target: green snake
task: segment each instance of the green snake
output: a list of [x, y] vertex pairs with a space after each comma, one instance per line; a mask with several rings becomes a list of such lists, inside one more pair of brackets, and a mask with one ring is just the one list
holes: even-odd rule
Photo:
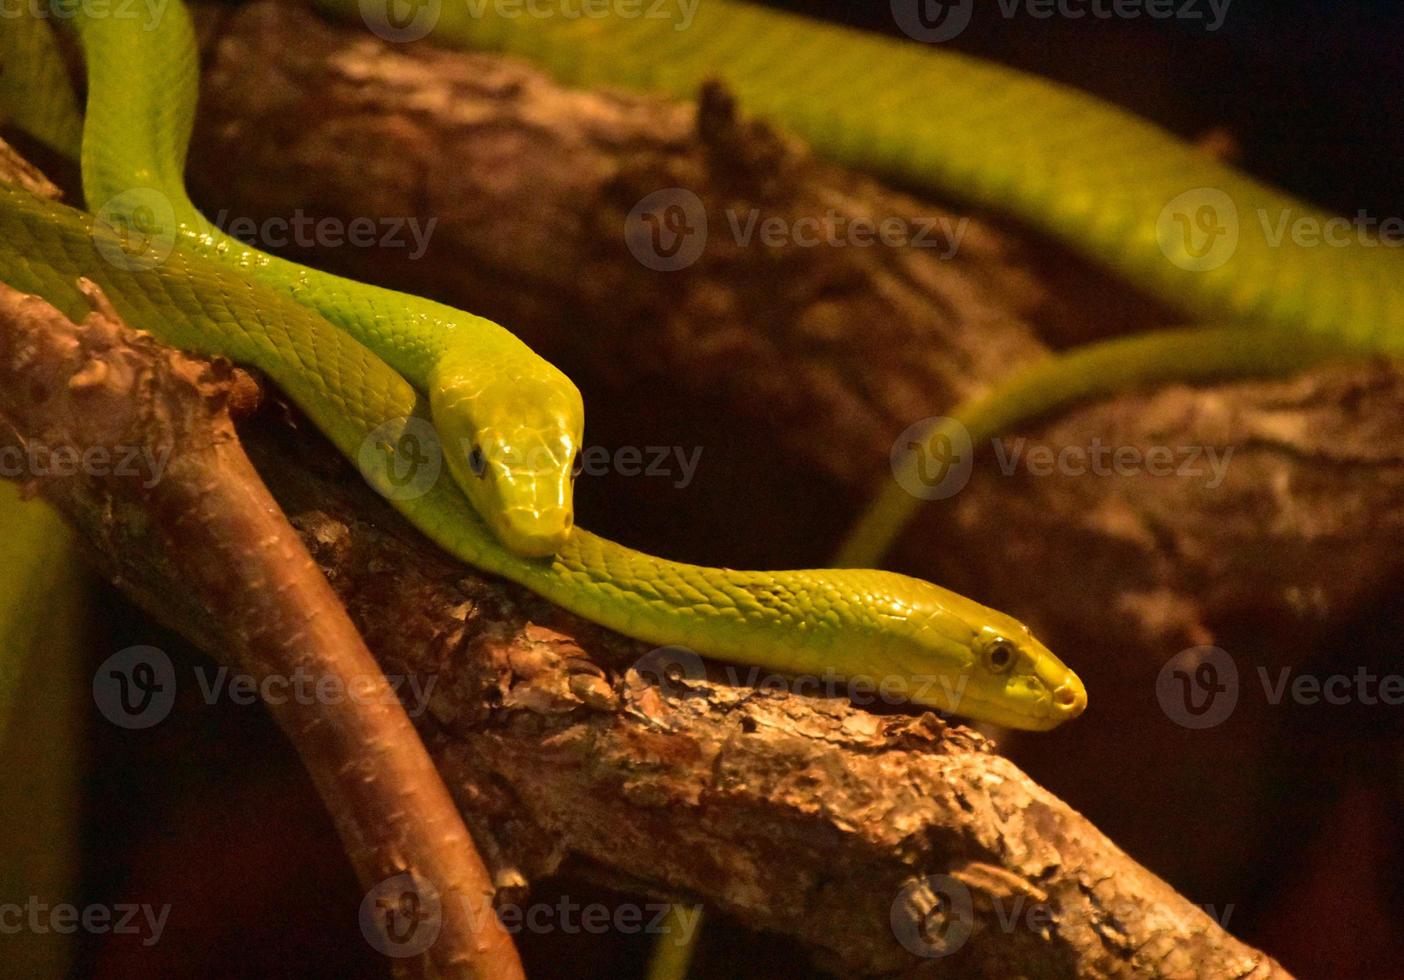
[[[700, 654], [794, 674], [877, 681], [910, 701], [1013, 728], [1046, 730], [1082, 713], [1087, 699], [1080, 680], [1016, 620], [937, 586], [886, 571], [855, 569], [750, 572], [702, 567], [658, 559], [570, 527], [549, 557], [525, 547], [496, 510], [511, 506], [520, 470], [495, 457], [450, 468], [454, 475], [405, 495], [396, 476], [418, 465], [403, 437], [432, 423], [445, 438], [445, 413], [474, 400], [468, 434], [476, 449], [492, 441], [515, 460], [535, 457], [545, 433], [565, 447], [564, 424], [537, 402], [560, 375], [490, 323], [384, 290], [375, 290], [266, 257], [213, 232], [188, 202], [181, 181], [194, 100], [195, 52], [187, 11], [172, 3], [153, 30], [111, 18], [75, 18], [88, 75], [88, 101], [81, 148], [85, 195], [100, 219], [0, 186], [0, 279], [79, 317], [86, 303], [75, 282], [84, 275], [98, 284], [127, 321], [179, 347], [228, 357], [261, 369], [416, 527], [456, 558], [525, 586], [569, 610], [647, 643], [687, 646]], [[52, 42], [28, 43], [23, 34], [47, 26], [26, 17], [0, 22], [11, 61], [0, 74], [27, 75], [29, 60], [52, 55]], [[500, 488], [481, 492], [482, 472], [500, 466]], [[447, 323], [461, 345], [451, 349], [433, 334]], [[570, 402], [573, 386], [544, 396]], [[42, 130], [62, 134], [73, 128], [48, 121]], [[45, 90], [25, 90], [31, 99], [44, 99]], [[52, 69], [25, 77], [54, 79]], [[43, 112], [14, 113], [19, 122]], [[176, 217], [153, 214], [168, 205]], [[470, 373], [459, 381], [448, 368]]]

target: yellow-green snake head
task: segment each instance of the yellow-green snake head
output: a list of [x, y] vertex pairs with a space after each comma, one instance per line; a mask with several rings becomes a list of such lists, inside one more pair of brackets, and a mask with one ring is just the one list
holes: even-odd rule
[[1082, 714], [1088, 701], [1082, 681], [1020, 621], [930, 583], [906, 580], [909, 584], [898, 607], [888, 611], [893, 626], [887, 645], [874, 661], [889, 664], [894, 670], [920, 681], [911, 700], [953, 714], [1014, 729], [1047, 731]]
[[451, 474], [504, 547], [522, 557], [546, 557], [554, 554], [566, 543], [573, 527], [573, 485], [576, 460], [582, 444], [584, 411], [580, 392], [565, 375], [538, 359], [529, 364], [474, 362], [442, 363], [430, 385], [431, 412]]

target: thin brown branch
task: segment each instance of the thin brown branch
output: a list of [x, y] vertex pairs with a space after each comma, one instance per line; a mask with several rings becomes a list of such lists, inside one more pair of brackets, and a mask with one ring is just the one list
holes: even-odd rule
[[83, 530], [101, 566], [154, 608], [201, 634], [210, 650], [258, 680], [307, 677], [357, 696], [280, 699], [269, 707], [298, 751], [327, 805], [362, 884], [392, 901], [403, 893], [379, 883], [407, 873], [417, 877], [425, 901], [439, 903], [438, 940], [404, 965], [415, 975], [496, 978], [522, 975], [515, 950], [492, 913], [493, 885], [451, 799], [397, 698], [337, 599], [244, 456], [226, 410], [237, 380], [228, 367], [183, 357], [126, 328], [93, 286], [86, 287], [94, 311], [81, 323], [72, 323], [45, 302], [0, 285], [0, 422], [16, 437], [3, 442], [26, 452], [67, 447], [83, 458], [119, 458], [125, 446], [171, 449], [161, 474], [98, 476], [109, 468], [33, 477], [33, 487]]

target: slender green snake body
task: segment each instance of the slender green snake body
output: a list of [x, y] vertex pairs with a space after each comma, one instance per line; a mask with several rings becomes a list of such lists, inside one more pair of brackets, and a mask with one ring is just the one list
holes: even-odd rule
[[[491, 509], [510, 499], [510, 486], [496, 497], [472, 495], [476, 471], [436, 481], [415, 494], [401, 494], [394, 475], [414, 466], [400, 437], [418, 424], [443, 425], [432, 370], [414, 385], [413, 357], [395, 343], [394, 306], [402, 301], [419, 328], [413, 300], [382, 290], [370, 330], [350, 325], [337, 304], [369, 302], [343, 279], [330, 286], [295, 264], [267, 261], [245, 247], [214, 236], [188, 205], [180, 182], [193, 94], [162, 91], [162, 82], [193, 86], [193, 48], [186, 12], [174, 4], [146, 37], [113, 20], [77, 20], [88, 70], [89, 98], [82, 147], [85, 193], [108, 217], [102, 221], [9, 187], [0, 188], [0, 280], [45, 298], [73, 317], [84, 312], [77, 277], [94, 279], [128, 322], [180, 347], [222, 355], [260, 368], [292, 398], [344, 454], [360, 463], [363, 475], [423, 532], [455, 557], [528, 587], [559, 605], [636, 638], [789, 673], [902, 682], [904, 699], [1012, 727], [1045, 730], [1081, 713], [1087, 700], [1080, 680], [1017, 621], [934, 585], [884, 571], [855, 569], [748, 572], [688, 565], [645, 555], [573, 528], [550, 558], [529, 554], [495, 522]], [[172, 241], [157, 249], [166, 220], [151, 221], [138, 210], [150, 196], [132, 191], [157, 191], [176, 211]], [[464, 349], [489, 361], [500, 353], [483, 321], [463, 331]], [[505, 424], [537, 416], [498, 391]], [[134, 244], [124, 233], [133, 223], [145, 229]], [[4, 22], [3, 30], [27, 29], [24, 19]], [[519, 371], [547, 373], [523, 359]]]

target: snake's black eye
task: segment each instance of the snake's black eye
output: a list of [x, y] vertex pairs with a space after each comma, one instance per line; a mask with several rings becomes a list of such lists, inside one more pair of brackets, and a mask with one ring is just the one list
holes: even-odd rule
[[474, 475], [481, 478], [485, 476], [487, 467], [485, 455], [480, 446], [474, 446], [470, 452], [468, 460], [470, 468]]
[[577, 450], [574, 455], [571, 466], [571, 474], [572, 478], [578, 477], [583, 468], [581, 452]]
[[999, 637], [988, 644], [985, 653], [985, 663], [992, 672], [1001, 673], [1008, 671], [1014, 664], [1016, 659], [1016, 650], [1009, 641]]

